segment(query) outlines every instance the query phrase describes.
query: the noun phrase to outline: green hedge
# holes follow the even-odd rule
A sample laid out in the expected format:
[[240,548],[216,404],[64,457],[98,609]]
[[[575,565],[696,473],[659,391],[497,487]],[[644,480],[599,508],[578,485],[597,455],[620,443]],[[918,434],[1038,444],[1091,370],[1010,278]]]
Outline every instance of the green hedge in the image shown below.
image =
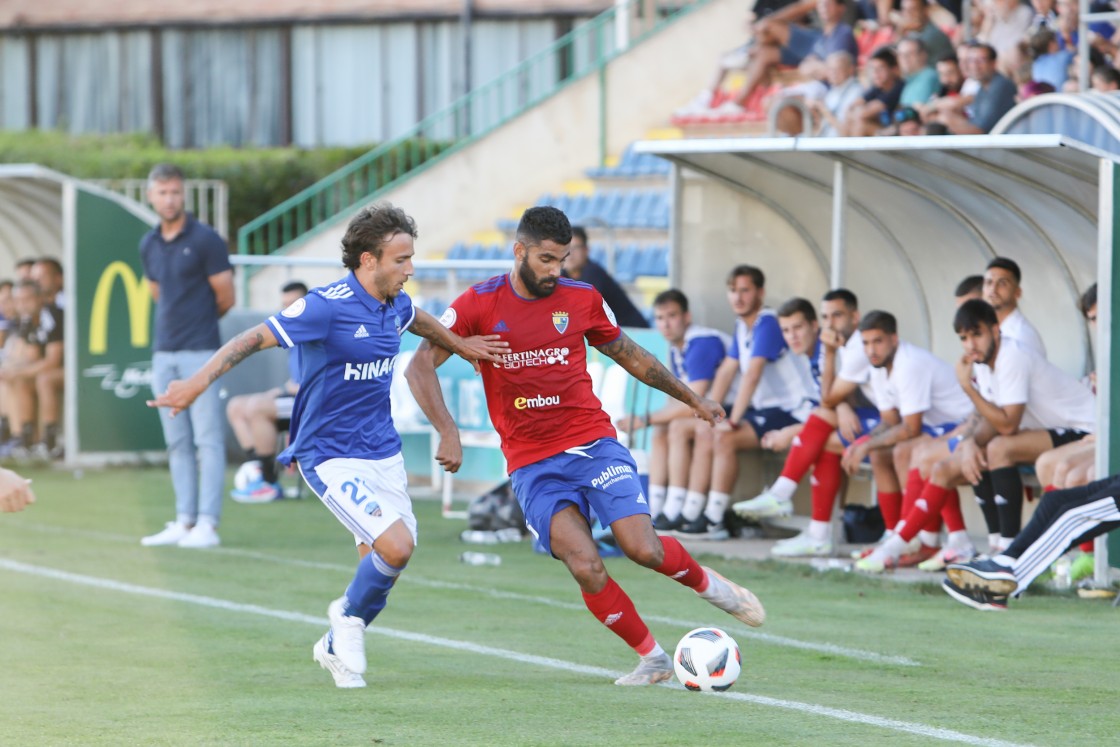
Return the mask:
[[235,244],[237,231],[242,225],[368,151],[372,146],[307,150],[292,148],[235,149],[223,147],[200,150],[169,150],[151,135],[137,134],[90,135],[74,136],[52,131],[0,131],[0,163],[35,163],[78,178],[97,179],[145,178],[153,164],[172,161],[190,178],[220,179],[228,183],[231,244]]

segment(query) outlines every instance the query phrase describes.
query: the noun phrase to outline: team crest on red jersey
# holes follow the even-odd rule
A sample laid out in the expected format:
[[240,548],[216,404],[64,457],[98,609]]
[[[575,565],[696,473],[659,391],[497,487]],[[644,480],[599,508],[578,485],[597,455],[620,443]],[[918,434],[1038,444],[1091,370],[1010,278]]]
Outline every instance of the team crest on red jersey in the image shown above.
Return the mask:
[[569,314],[565,311],[554,311],[552,314],[552,322],[558,333],[563,334],[566,332],[569,324]]

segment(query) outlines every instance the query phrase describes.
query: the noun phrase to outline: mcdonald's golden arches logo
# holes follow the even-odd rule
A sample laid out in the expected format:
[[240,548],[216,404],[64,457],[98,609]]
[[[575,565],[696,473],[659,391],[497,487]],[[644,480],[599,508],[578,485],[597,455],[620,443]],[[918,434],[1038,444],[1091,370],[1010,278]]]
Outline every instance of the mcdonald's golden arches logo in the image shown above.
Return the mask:
[[131,345],[135,348],[147,348],[150,343],[150,321],[151,297],[150,288],[143,278],[138,276],[126,262],[117,260],[111,263],[104,270],[95,289],[90,317],[90,328],[89,343],[90,353],[95,355],[107,353],[108,344],[108,332],[109,310],[115,282],[119,278],[124,288],[128,306]]

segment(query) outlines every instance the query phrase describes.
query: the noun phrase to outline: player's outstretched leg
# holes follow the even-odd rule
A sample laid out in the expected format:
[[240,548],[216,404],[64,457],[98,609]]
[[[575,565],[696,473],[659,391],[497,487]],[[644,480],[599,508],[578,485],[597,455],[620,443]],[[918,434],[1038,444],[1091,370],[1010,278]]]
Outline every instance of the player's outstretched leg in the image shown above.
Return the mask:
[[707,575],[707,585],[703,590],[697,589],[697,593],[714,606],[728,613],[748,626],[759,627],[764,623],[766,615],[764,607],[755,595],[747,589],[731,581],[708,567],[702,567]]

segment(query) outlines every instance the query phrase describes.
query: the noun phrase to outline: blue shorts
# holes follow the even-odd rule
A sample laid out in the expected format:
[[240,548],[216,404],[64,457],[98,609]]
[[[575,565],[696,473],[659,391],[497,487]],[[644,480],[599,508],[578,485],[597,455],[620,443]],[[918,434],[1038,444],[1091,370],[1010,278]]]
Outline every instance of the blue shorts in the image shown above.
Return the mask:
[[821,31],[807,28],[793,22],[789,27],[790,35],[787,45],[780,49],[780,64],[791,67],[796,67],[810,54],[822,35]]
[[[862,428],[862,435],[866,435],[881,423],[881,417],[877,408],[871,407],[856,407],[854,410],[858,418]],[[848,447],[850,443],[837,429],[837,434],[844,447]]]
[[568,505],[575,505],[591,525],[592,510],[605,528],[619,519],[638,514],[649,515],[649,506],[640,484],[636,465],[628,449],[612,438],[602,438],[585,445],[572,448],[514,471],[511,475],[512,488],[524,513],[527,526],[546,554],[552,554],[549,532],[553,515]]
[[768,432],[780,430],[791,425],[795,425],[802,422],[789,412],[776,407],[756,409],[750,406],[746,412],[741,422],[750,425],[760,440]]
[[938,438],[952,432],[961,424],[953,422],[931,426],[923,423],[921,429],[923,433]]

